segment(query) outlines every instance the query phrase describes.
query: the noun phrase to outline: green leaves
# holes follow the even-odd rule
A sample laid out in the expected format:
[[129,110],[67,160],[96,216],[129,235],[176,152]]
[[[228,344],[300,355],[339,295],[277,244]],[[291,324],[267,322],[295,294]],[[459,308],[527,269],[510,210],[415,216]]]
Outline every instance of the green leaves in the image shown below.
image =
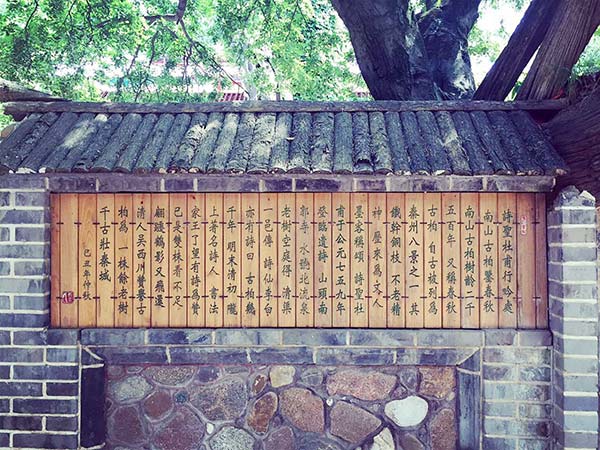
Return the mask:
[[273,98],[278,93],[284,97],[320,99],[350,97],[357,84],[351,45],[346,32],[327,0],[187,0],[182,23],[172,19],[178,10],[176,0],[8,0],[7,8],[0,15],[0,72],[5,77],[32,87],[70,98],[82,100],[147,101],[184,101],[214,98],[216,90],[243,83],[257,98]]

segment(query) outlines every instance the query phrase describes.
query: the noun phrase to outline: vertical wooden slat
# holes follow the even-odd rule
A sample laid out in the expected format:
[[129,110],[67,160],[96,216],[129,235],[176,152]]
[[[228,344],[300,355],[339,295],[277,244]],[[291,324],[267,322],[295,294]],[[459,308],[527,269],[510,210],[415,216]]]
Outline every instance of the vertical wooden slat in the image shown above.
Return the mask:
[[315,287],[314,291],[315,299],[315,327],[332,327],[332,270],[331,249],[332,251],[331,226],[332,219],[331,210],[331,194],[327,193],[316,193],[314,196],[314,233],[315,237],[314,248],[314,266]]
[[151,319],[153,327],[169,327],[169,321],[168,300],[169,292],[169,226],[167,222],[169,221],[169,200],[167,194],[152,194],[152,205],[151,218],[152,222],[151,233],[151,266],[152,282],[151,286],[152,300],[152,315]]
[[405,209],[404,194],[394,193],[387,196],[387,270],[388,274],[387,291],[388,298],[387,323],[388,328],[404,328],[406,325],[405,321],[406,317],[405,266],[405,228],[406,216]]
[[535,294],[535,271],[536,267],[535,258],[535,227],[533,222],[535,221],[535,199],[534,194],[517,194],[517,218],[518,222],[517,239],[517,264],[518,268],[517,291],[517,298],[519,303],[518,314],[518,328],[535,328],[536,324],[536,306],[534,298]]
[[223,323],[223,227],[223,194],[216,193],[206,194],[206,214],[207,218],[206,241],[206,294],[207,298],[206,327],[222,327]]
[[223,208],[224,214],[224,268],[223,272],[224,280],[224,327],[237,327],[241,326],[241,311],[242,307],[240,286],[241,274],[240,264],[241,260],[241,244],[240,240],[241,232],[241,203],[240,194],[224,194],[224,204]]
[[369,269],[368,258],[369,244],[367,224],[369,208],[368,207],[368,194],[364,193],[354,193],[351,197],[351,237],[350,241],[351,290],[352,297],[351,302],[351,306],[350,327],[368,327],[369,311],[368,297],[369,293]]
[[350,264],[350,217],[351,213],[350,208],[350,194],[346,193],[333,193],[332,198],[332,266],[333,318],[332,325],[335,327],[348,327],[350,324],[350,312],[351,308],[350,299],[351,294],[350,287],[350,280],[352,276]]
[[[61,294],[67,291],[73,292],[74,297],[78,297],[78,229],[77,222],[79,221],[78,214],[78,194],[66,194],[61,197],[60,207],[61,211],[60,215],[61,227],[60,253],[61,277],[60,275],[61,286]],[[60,326],[63,328],[73,328],[78,326],[78,300],[71,303],[62,303],[60,309]]]
[[387,276],[386,243],[387,239],[386,232],[386,194],[368,194],[369,214],[368,220],[369,258],[369,327],[374,328],[383,328],[387,327],[387,311],[388,309],[386,288],[387,286]]
[[280,327],[294,327],[296,323],[296,303],[295,296],[297,263],[296,256],[295,235],[296,229],[295,225],[296,215],[295,194],[287,193],[277,195],[279,231],[278,246],[278,269],[279,273],[278,290],[278,323]]
[[185,327],[187,324],[188,302],[187,295],[187,268],[188,264],[187,251],[187,198],[186,194],[169,194],[169,278],[169,296],[168,300],[169,318],[169,327]]
[[187,219],[188,265],[187,269],[188,277],[188,302],[187,325],[190,327],[205,327],[205,322],[206,303],[205,290],[205,255],[207,248],[205,244],[205,230],[206,226],[205,205],[205,194],[188,194],[187,203]]
[[460,194],[456,193],[444,193],[442,197],[443,225],[442,228],[442,257],[443,263],[442,276],[443,298],[443,328],[461,328],[461,313],[462,309],[461,298],[461,242]]
[[60,252],[61,248],[61,226],[62,228],[60,202],[61,204],[61,195],[57,194],[51,194],[50,199],[51,200],[50,209],[51,236],[50,247],[51,281],[50,323],[52,328],[60,327],[61,315],[60,316],[61,300],[61,279],[60,275],[61,267],[61,256]]
[[480,299],[479,284],[479,269],[478,265],[479,251],[479,201],[478,194],[472,193],[461,194],[461,217],[462,223],[461,230],[462,268],[461,272],[462,284],[462,328],[479,328],[479,305]]
[[424,247],[423,202],[423,193],[410,193],[405,196],[407,221],[406,227],[406,271],[407,297],[406,326],[409,328],[422,328],[424,324]]
[[517,288],[516,227],[516,194],[512,193],[503,193],[498,195],[499,233],[499,270],[498,274],[500,298],[499,301],[499,327],[504,328],[515,328],[517,324],[517,311],[518,307],[516,299],[517,292]]
[[441,233],[441,194],[437,193],[424,194],[424,244],[423,248],[425,257],[424,265],[425,303],[424,327],[429,328],[442,328],[442,303],[441,299],[442,293],[441,276],[442,256]]
[[115,207],[116,221],[115,239],[116,287],[117,307],[115,319],[115,326],[128,328],[133,326],[134,304],[133,286],[134,278],[132,273],[133,255],[133,198],[131,194],[115,194]]
[[260,293],[260,310],[259,315],[261,327],[276,327],[278,315],[277,310],[277,290],[278,260],[277,249],[278,245],[277,220],[277,196],[273,193],[259,195],[259,214],[260,222],[259,231],[260,253],[259,279]]
[[480,202],[480,216],[481,220],[480,229],[479,262],[480,290],[481,295],[480,310],[480,328],[497,328],[499,316],[498,287],[498,225],[497,194],[493,193],[482,193],[479,198]]
[[78,310],[78,326],[82,328],[90,328],[96,326],[96,260],[96,230],[97,232],[96,198],[96,194],[79,194],[78,203],[79,226],[78,241],[79,262],[78,267],[79,276],[78,301],[79,305]]
[[257,327],[259,324],[259,312],[260,304],[259,300],[260,288],[260,252],[259,229],[259,194],[250,193],[246,194],[242,194],[241,202],[243,226],[242,229],[242,242],[241,269],[242,273],[241,286],[243,298],[242,321],[242,326],[247,327]]
[[115,279],[115,228],[113,224],[115,220],[114,194],[99,194],[97,198],[97,214],[98,226],[96,234],[97,236],[97,274],[98,278],[97,287],[97,294],[98,298],[97,309],[97,327],[114,327],[114,321],[116,310]]
[[536,254],[535,259],[536,263],[535,276],[535,294],[537,309],[536,329],[544,329],[548,327],[548,319],[549,315],[548,306],[548,289],[547,266],[547,252],[546,229],[546,194],[540,193],[535,196],[536,211],[535,224],[535,237],[536,241],[535,248]]
[[297,299],[297,315],[296,322],[298,327],[312,327],[314,324],[314,308],[313,289],[314,285],[313,268],[313,228],[312,224],[313,220],[313,193],[298,193],[296,196],[296,244],[297,266],[296,291]]
[[132,277],[134,278],[133,293],[133,327],[149,327],[151,324],[151,298],[152,294],[151,281],[152,260],[151,251],[151,211],[151,194],[133,194],[132,202],[133,252]]

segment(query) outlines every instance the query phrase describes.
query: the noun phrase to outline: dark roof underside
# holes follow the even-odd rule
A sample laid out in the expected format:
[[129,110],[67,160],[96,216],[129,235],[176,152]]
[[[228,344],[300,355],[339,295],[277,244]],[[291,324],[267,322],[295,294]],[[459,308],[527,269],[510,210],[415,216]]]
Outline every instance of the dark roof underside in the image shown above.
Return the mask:
[[109,112],[101,109],[75,112],[62,107],[55,111],[31,112],[8,138],[0,143],[0,170],[15,172],[139,172],[270,173],[323,173],[467,175],[504,174],[533,175],[558,175],[565,172],[565,165],[538,126],[527,112],[519,110],[467,110],[438,108],[394,111],[353,108],[351,112],[332,109],[330,103],[327,111],[319,111],[318,105],[304,112],[276,111],[263,112],[255,108],[250,112],[239,111],[169,112],[146,105],[143,112]]

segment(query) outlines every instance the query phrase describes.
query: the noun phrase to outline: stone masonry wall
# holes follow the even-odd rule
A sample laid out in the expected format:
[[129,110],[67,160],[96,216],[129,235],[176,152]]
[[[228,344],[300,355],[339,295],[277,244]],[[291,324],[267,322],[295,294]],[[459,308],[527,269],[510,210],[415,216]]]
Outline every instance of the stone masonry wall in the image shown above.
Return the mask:
[[595,201],[591,195],[571,187],[562,191],[557,198],[548,220],[550,317],[550,326],[554,337],[553,412],[555,426],[556,448],[585,449],[594,449],[598,447],[598,329],[598,316],[596,220]]
[[[457,398],[459,410],[475,409],[459,426],[459,439],[470,439],[469,433],[477,433],[475,448],[522,450],[551,449],[555,440],[558,448],[597,448],[598,303],[595,282],[596,268],[588,263],[596,257],[592,198],[569,190],[560,197],[549,220],[551,325],[554,338],[548,331],[484,330],[268,330],[48,330],[49,314],[48,260],[49,256],[48,191],[90,191],[103,190],[98,178],[86,185],[88,177],[74,179],[16,175],[0,177],[0,448],[22,448],[26,449],[95,447],[103,441],[104,422],[91,407],[104,390],[98,389],[105,365],[124,364],[216,364],[326,366],[400,366],[429,365],[456,366],[458,387],[476,398]],[[151,190],[173,189],[188,190],[186,179],[160,180]],[[116,177],[112,189],[143,190],[149,180],[135,179],[137,186]],[[195,180],[192,188],[201,189]]]
[[[294,365],[300,369],[315,366],[367,366],[374,367],[393,366],[453,366],[457,368],[458,400],[462,413],[474,413],[475,421],[459,423],[459,435],[469,449],[482,447],[487,450],[551,449],[551,340],[548,331],[482,330],[296,330],[289,329],[205,330],[140,330],[111,330],[91,329],[81,331],[81,346],[108,366],[136,364],[175,365],[236,364],[257,367],[263,365]],[[469,437],[476,434],[474,441]]]

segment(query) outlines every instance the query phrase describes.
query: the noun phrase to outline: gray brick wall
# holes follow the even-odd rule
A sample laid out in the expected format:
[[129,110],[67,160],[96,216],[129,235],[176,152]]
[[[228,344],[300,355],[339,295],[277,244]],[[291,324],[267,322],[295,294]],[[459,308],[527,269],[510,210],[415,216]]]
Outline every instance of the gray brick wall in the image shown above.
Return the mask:
[[49,240],[47,181],[42,178],[19,178],[4,177],[0,179],[0,448],[78,448],[79,378],[79,352],[77,331],[61,330],[47,331],[49,316],[49,280],[48,276]]
[[571,187],[565,189],[558,195],[548,219],[550,315],[550,326],[554,339],[553,370],[553,388],[552,393],[556,448],[593,449],[598,448],[598,334],[597,255],[595,199],[589,194]]

